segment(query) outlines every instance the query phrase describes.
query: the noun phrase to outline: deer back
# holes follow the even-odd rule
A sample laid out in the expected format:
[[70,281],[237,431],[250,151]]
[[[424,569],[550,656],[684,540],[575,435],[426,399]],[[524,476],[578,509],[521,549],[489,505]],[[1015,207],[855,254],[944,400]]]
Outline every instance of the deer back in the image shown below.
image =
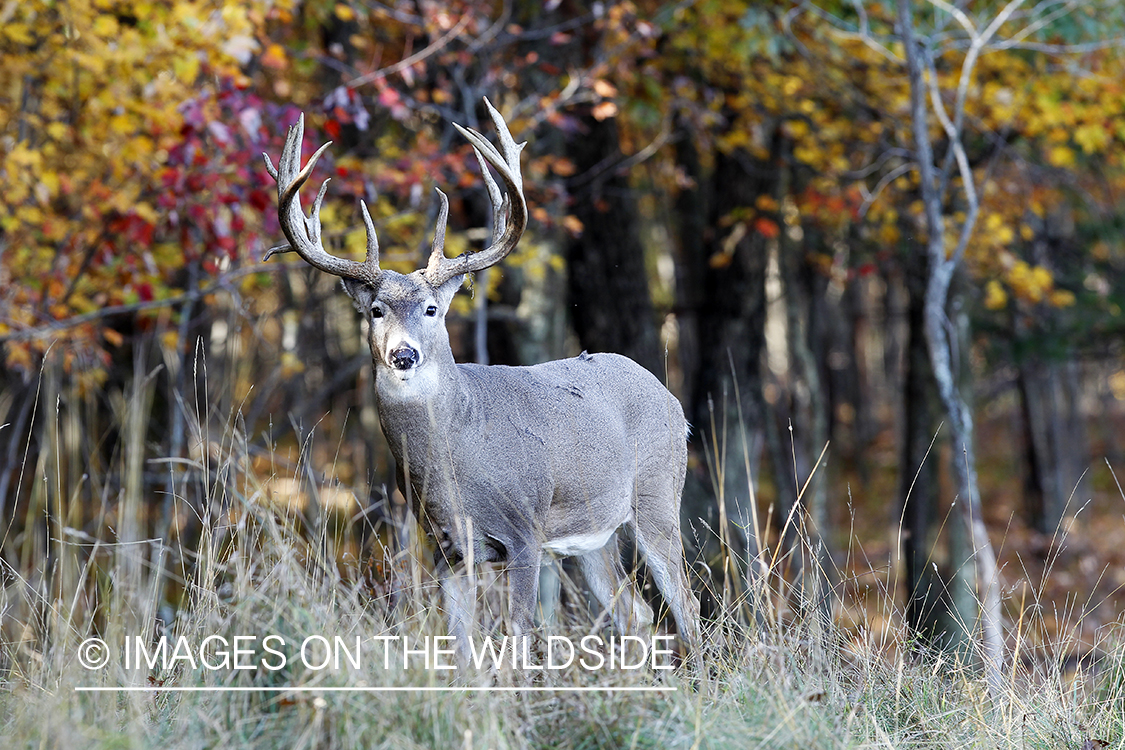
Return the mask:
[[663,486],[672,505],[686,469],[686,424],[680,404],[652,374],[629,359],[613,354],[586,355],[527,367],[456,365],[455,376],[442,376],[443,389],[426,400],[394,401],[380,388],[380,418],[384,433],[413,491],[439,533],[456,527],[458,517],[471,516],[479,530],[505,547],[523,544],[541,546],[552,540],[589,538],[592,545],[632,517],[631,500],[650,476],[669,477]]

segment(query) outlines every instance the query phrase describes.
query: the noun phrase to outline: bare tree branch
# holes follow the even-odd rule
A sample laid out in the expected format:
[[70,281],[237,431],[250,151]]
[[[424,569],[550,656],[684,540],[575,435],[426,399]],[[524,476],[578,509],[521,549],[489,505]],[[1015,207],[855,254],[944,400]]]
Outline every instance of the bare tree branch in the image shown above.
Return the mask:
[[465,13],[453,27],[438,39],[417,52],[390,66],[363,75],[349,81],[346,86],[353,89],[381,78],[385,78],[409,67],[435,54],[445,48],[460,34],[471,19],[471,14]]

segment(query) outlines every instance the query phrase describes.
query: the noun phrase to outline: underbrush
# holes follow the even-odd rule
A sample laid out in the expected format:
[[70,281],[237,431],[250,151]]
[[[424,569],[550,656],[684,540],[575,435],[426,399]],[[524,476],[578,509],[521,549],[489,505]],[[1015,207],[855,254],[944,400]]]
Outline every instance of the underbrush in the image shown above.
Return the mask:
[[[123,748],[704,748],[965,747],[1074,748],[1125,747],[1125,641],[1116,627],[1104,630],[1084,661],[1064,663],[1074,643],[1026,645],[1045,607],[1023,607],[1007,626],[1006,683],[991,694],[975,651],[938,652],[917,641],[903,626],[893,558],[833,569],[832,620],[825,622],[782,568],[765,555],[766,569],[754,585],[695,581],[709,590],[704,674],[670,653],[634,669],[570,661],[549,663],[548,644],[612,637],[566,574],[557,622],[500,665],[460,666],[441,640],[444,628],[425,550],[410,524],[375,522],[367,506],[308,466],[310,437],[293,463],[251,448],[236,412],[193,422],[189,458],[152,456],[141,440],[150,404],[141,383],[118,401],[120,444],[103,467],[77,452],[62,399],[44,393],[30,499],[19,518],[5,518],[0,597],[0,732],[4,747]],[[480,644],[505,632],[502,571],[480,572]],[[745,562],[726,544],[713,570],[746,571]],[[100,507],[75,506],[87,484],[99,486]],[[154,497],[152,469],[169,474],[164,490]],[[753,607],[743,591],[756,590]]]

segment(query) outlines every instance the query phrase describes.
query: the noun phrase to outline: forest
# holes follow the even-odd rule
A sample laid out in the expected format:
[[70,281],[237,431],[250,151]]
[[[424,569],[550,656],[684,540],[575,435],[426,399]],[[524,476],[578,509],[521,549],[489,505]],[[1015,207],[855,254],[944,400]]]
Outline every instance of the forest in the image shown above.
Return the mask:
[[[1124,582],[1125,244],[1125,5],[1116,0],[223,0],[24,0],[0,3],[0,724],[25,746],[213,746],[309,746],[376,746],[397,731],[418,747],[730,747],[748,732],[760,745],[1125,747]],[[218,632],[284,621],[297,631],[349,624],[439,632],[429,563],[379,424],[365,323],[334,278],[284,251],[276,184],[262,155],[278,160],[288,129],[303,116],[305,157],[331,140],[301,194],[306,213],[324,182],[323,245],[339,257],[363,257],[365,203],[380,237],[382,266],[404,273],[425,267],[443,192],[449,196],[448,257],[484,248],[494,221],[481,164],[453,124],[496,136],[483,100],[499,109],[522,152],[528,228],[511,256],[465,282],[447,317],[456,361],[521,366],[598,351],[625,354],[657,376],[680,401],[692,429],[681,518],[690,577],[712,640],[714,713],[697,710],[690,680],[663,700],[542,704],[509,696],[487,698],[499,719],[482,720],[477,697],[385,699],[414,718],[397,727],[367,716],[350,697],[126,699],[73,692],[94,678],[69,663],[79,641]],[[564,628],[590,627],[580,577],[558,562],[543,570],[541,606]],[[97,674],[108,685],[219,684],[222,675],[152,671]],[[202,726],[198,745],[174,727]],[[54,710],[74,721],[43,725]]]

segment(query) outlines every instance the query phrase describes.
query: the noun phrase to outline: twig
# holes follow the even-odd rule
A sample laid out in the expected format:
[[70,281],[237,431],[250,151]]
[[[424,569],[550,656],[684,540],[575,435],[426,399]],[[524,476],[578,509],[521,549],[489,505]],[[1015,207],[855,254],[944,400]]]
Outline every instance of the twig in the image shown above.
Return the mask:
[[379,79],[392,75],[413,65],[435,54],[449,44],[465,27],[470,19],[470,14],[466,13],[460,19],[457,24],[437,40],[421,50],[388,67],[365,74],[346,83],[347,88],[353,89]]

